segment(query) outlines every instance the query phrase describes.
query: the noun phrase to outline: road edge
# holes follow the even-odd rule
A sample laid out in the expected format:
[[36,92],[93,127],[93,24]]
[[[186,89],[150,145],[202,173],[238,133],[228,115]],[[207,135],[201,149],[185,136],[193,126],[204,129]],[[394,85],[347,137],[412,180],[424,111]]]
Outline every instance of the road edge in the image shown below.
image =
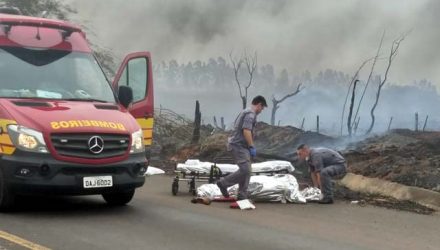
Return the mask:
[[412,201],[421,205],[428,207],[437,211],[438,213],[440,210],[440,193],[433,191],[417,187],[409,186],[376,178],[367,177],[351,173],[347,173],[345,177],[339,181],[344,186],[354,191],[363,193],[376,194],[392,197],[398,200],[405,200]]

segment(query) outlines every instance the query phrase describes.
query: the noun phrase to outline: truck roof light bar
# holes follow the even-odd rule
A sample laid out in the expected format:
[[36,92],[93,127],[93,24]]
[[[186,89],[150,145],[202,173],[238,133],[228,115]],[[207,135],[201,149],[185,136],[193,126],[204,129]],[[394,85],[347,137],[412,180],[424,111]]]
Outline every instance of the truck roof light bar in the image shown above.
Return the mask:
[[46,28],[48,28],[57,29],[61,31],[62,39],[64,40],[69,37],[72,33],[77,32],[81,32],[80,28],[64,26],[56,24],[47,23],[41,22],[31,22],[21,21],[17,22],[5,21],[0,21],[0,25],[3,25],[3,30],[7,37],[10,32],[13,26],[27,26],[41,28],[41,27]]

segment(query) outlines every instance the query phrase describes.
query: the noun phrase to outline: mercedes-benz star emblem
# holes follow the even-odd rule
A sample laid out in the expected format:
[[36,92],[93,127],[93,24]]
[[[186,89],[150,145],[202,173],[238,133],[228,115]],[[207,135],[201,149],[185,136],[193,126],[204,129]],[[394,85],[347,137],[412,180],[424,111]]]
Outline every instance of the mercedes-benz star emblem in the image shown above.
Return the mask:
[[104,148],[104,140],[99,136],[92,136],[88,141],[89,150],[94,154],[98,154],[102,152]]

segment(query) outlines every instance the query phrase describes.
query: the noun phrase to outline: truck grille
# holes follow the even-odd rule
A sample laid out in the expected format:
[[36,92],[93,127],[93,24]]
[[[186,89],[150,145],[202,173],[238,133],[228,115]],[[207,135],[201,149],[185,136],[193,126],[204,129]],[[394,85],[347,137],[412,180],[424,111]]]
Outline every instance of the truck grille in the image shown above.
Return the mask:
[[[129,146],[129,135],[111,134],[51,134],[51,141],[55,149],[59,155],[81,158],[98,159],[113,157],[124,155],[127,151]],[[103,143],[102,151],[99,150],[101,145],[100,146],[101,138]],[[96,144],[97,139],[99,145],[95,148]],[[88,142],[92,139],[91,143]]]

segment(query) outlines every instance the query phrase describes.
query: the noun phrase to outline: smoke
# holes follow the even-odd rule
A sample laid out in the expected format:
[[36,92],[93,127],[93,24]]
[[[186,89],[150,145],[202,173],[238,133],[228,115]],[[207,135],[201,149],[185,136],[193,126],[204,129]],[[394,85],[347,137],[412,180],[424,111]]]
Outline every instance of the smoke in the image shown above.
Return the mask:
[[[406,84],[425,78],[440,86],[440,59],[436,49],[440,41],[440,34],[437,27],[440,20],[440,1],[432,0],[405,1],[399,0],[380,1],[342,0],[337,1],[317,0],[270,1],[260,0],[162,0],[132,0],[128,1],[110,0],[65,0],[79,12],[74,18],[90,28],[89,38],[96,43],[111,49],[120,59],[125,53],[141,50],[151,50],[155,64],[174,59],[181,64],[197,60],[207,61],[222,55],[225,59],[232,50],[237,55],[244,50],[257,51],[259,65],[271,64],[276,67],[276,76],[283,67],[292,75],[299,75],[308,69],[314,76],[328,68],[339,70],[347,74],[353,74],[364,60],[374,56],[383,31],[386,33],[381,56],[386,58],[393,40],[405,32],[412,31],[402,43],[398,54],[391,68],[388,79],[390,83]],[[329,88],[327,92],[308,87],[305,91],[282,105],[278,114],[284,124],[300,125],[303,117],[307,117],[305,124],[308,129],[314,128],[316,115],[320,115],[323,122],[332,120],[330,127],[339,127],[340,113],[346,89]],[[200,99],[206,122],[211,122],[213,114],[232,118],[239,110],[240,102],[236,87],[232,83],[229,89],[220,90],[213,87],[210,93],[196,91],[188,93],[156,86],[156,101],[181,113],[192,116],[195,100]],[[406,98],[413,103],[399,105],[397,93],[385,91],[378,108],[382,128],[386,128],[390,117],[394,115],[412,117],[414,112],[421,111],[420,120],[430,113],[437,115],[433,103],[426,100]],[[362,111],[361,124],[365,124],[374,92],[372,88]],[[387,60],[380,60],[376,67],[375,74],[384,74]],[[250,96],[261,94],[262,87],[251,88]],[[270,110],[262,114],[261,120],[269,121]],[[369,70],[361,72],[360,79],[366,80]],[[265,91],[267,100],[273,94],[284,94]],[[436,101],[437,96],[427,99]],[[411,124],[407,120],[401,124]],[[395,116],[394,123],[399,122]]]
[[320,0],[271,1],[229,0],[222,1],[208,0],[170,0],[164,1],[142,0],[121,1],[115,0],[75,0],[68,1],[78,11],[78,18],[88,21],[99,42],[121,54],[136,50],[151,50],[156,62],[174,59],[183,62],[198,59],[205,60],[210,57],[225,56],[232,50],[239,51],[246,49],[258,51],[259,62],[263,64],[267,63],[299,73],[305,70],[316,72],[328,68],[334,68],[346,72],[352,72],[359,63],[374,54],[383,30],[387,32],[384,48],[387,49],[393,39],[402,33],[413,30],[403,44],[390,76],[391,81],[405,83],[426,77],[440,85],[439,58],[435,52],[440,40],[440,33],[436,31],[440,16],[436,14],[440,9],[440,2],[433,0],[407,1],[393,0],[385,1],[375,0],[371,1],[351,0],[332,1]]

